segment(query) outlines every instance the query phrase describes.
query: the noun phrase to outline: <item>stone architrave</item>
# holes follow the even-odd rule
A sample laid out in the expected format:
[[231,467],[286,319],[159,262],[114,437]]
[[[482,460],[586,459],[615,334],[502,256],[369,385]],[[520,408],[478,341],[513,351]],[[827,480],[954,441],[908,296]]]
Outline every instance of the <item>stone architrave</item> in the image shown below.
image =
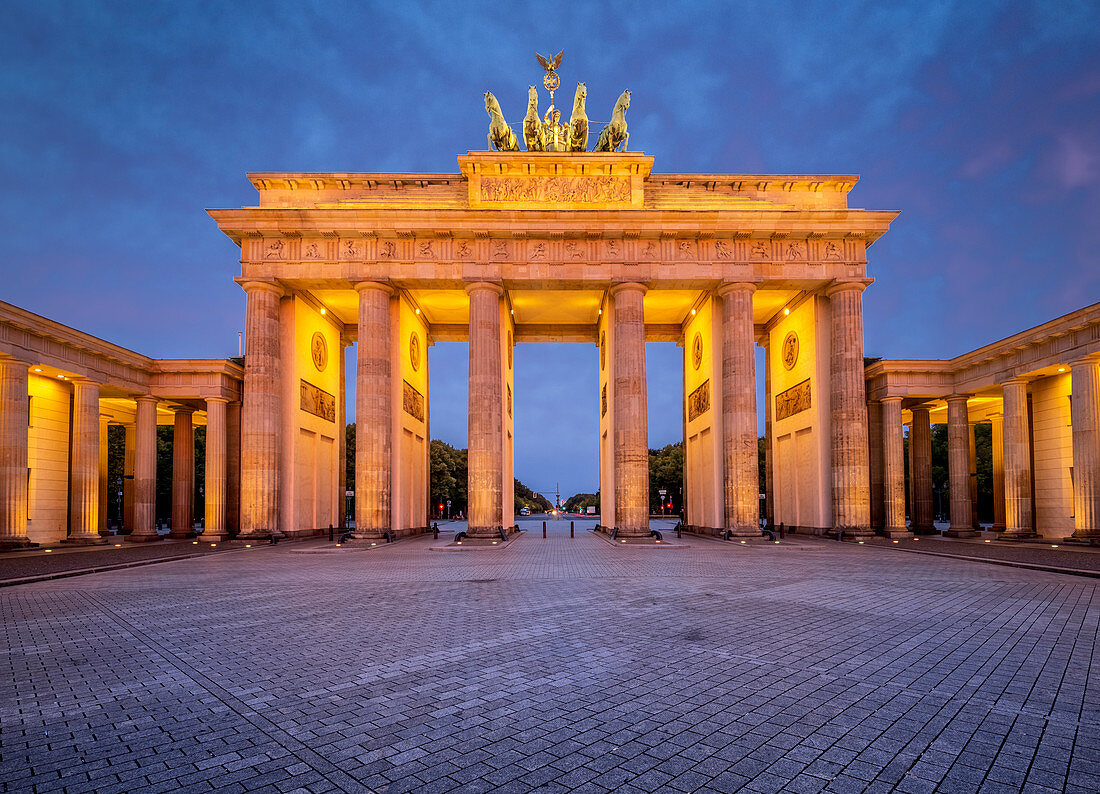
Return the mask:
[[896,539],[910,537],[912,533],[906,530],[905,514],[904,453],[903,448],[902,397],[886,397],[881,402],[882,424],[881,442],[883,466],[883,482],[884,534],[887,538]]
[[931,427],[929,409],[923,406],[913,407],[910,440],[911,462],[910,482],[911,488],[911,531],[916,534],[931,534],[936,532],[933,517],[933,492],[931,444]]
[[177,539],[194,537],[194,440],[193,413],[191,409],[177,409],[175,413],[173,439],[172,519],[169,537]]
[[759,469],[757,433],[755,359],[752,302],[756,286],[751,283],[734,283],[721,286],[717,292],[722,301],[722,428],[725,495],[725,529],[738,537],[759,536]]
[[831,349],[830,362],[833,505],[833,529],[848,539],[873,535],[870,525],[869,453],[863,354],[862,295],[865,285],[861,282],[840,282],[827,290],[831,308]]
[[392,437],[393,397],[392,379],[394,366],[391,360],[391,298],[394,290],[389,285],[370,281],[355,284],[358,295],[358,322],[356,412],[355,539],[375,542],[391,530],[391,509],[393,445]]
[[1095,359],[1088,358],[1071,363],[1071,414],[1072,436],[1074,531],[1071,541],[1100,544],[1100,365]]
[[503,391],[500,306],[503,290],[499,284],[484,282],[466,284],[469,301],[468,481],[468,535],[472,538],[499,538],[503,513]]
[[14,359],[0,357],[0,550],[8,550],[33,546],[27,534],[29,504],[28,499],[28,364]]
[[203,540],[212,541],[225,540],[228,536],[226,523],[227,467],[227,434],[226,411],[229,400],[222,398],[206,398],[207,415],[205,449],[204,524]]
[[136,398],[134,473],[134,530],[125,538],[131,542],[158,541],[161,537],[155,526],[157,441],[157,419],[156,415],[157,399],[152,396],[147,395]]
[[1003,384],[1004,430],[1004,445],[1003,450],[1005,485],[1005,538],[1026,538],[1035,536],[1032,513],[1030,439],[1030,432],[1027,409],[1027,382],[1022,379],[1011,379]]
[[280,497],[279,448],[279,427],[282,420],[282,391],[280,377],[280,302],[283,292],[277,284],[261,281],[245,281],[242,285],[246,293],[246,351],[241,425],[241,530],[238,538],[247,540],[281,535],[278,524]]
[[973,530],[970,488],[970,439],[967,403],[968,395],[953,395],[947,398],[948,418],[948,454],[951,523],[946,535],[953,537],[972,537],[979,534]]
[[614,305],[614,338],[612,368],[614,383],[614,467],[617,537],[623,539],[642,538],[649,535],[648,429],[647,405],[645,333],[643,303],[646,287],[637,283],[622,283],[614,285],[610,292]]
[[96,545],[108,542],[99,533],[99,436],[100,430],[99,385],[89,380],[73,379],[73,388],[71,468],[70,472],[71,494],[70,502],[71,530],[65,542],[80,545]]

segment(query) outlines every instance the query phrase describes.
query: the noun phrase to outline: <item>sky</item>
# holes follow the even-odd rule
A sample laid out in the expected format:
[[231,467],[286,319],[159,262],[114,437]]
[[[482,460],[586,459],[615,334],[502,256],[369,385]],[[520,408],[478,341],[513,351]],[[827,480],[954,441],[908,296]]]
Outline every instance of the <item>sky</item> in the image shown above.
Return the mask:
[[[1100,300],[1100,4],[1094,0],[1030,2],[691,2],[417,3],[413,2],[109,3],[8,0],[0,39],[0,299],[154,357],[234,356],[244,320],[244,294],[236,284],[239,251],[203,210],[254,204],[247,171],[349,171],[456,172],[456,155],[484,146],[487,123],[481,95],[491,89],[510,118],[522,119],[528,86],[542,79],[534,53],[565,52],[559,72],[564,86],[587,82],[589,116],[604,119],[623,88],[631,89],[630,146],[655,157],[654,173],[861,174],[849,205],[902,213],[868,253],[873,284],[864,294],[866,354],[896,358],[948,358]],[[516,474],[535,490],[595,491],[597,463],[596,349],[589,345],[531,345],[516,348]],[[466,446],[466,346],[440,343],[430,350],[432,436]],[[650,447],[680,440],[680,350],[667,344],[649,346]]]

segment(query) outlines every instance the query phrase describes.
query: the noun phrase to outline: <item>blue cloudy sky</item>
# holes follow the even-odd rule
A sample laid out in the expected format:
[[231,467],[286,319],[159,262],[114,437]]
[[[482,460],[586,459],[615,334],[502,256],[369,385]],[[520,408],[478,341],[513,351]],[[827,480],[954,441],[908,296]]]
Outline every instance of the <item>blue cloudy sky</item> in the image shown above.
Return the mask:
[[[486,121],[480,94],[492,89],[510,116],[521,118],[528,85],[541,77],[532,53],[563,49],[562,83],[587,82],[589,114],[598,119],[624,87],[632,89],[631,146],[656,157],[656,172],[859,173],[863,178],[850,196],[853,206],[903,211],[891,230],[869,253],[876,284],[865,293],[866,353],[894,357],[949,357],[1100,299],[1100,4],[1094,1],[992,2],[462,3],[168,3],[16,2],[7,2],[0,32],[0,227],[0,298],[153,356],[232,356],[244,313],[244,295],[233,282],[238,252],[202,210],[254,202],[246,171],[455,171],[455,154],[484,146]],[[540,490],[559,482],[565,493],[594,488],[596,447],[595,350],[584,346],[525,345],[517,349],[517,476]],[[465,347],[442,344],[431,351],[434,435],[465,447]],[[651,446],[679,439],[678,350],[669,344],[650,346]]]

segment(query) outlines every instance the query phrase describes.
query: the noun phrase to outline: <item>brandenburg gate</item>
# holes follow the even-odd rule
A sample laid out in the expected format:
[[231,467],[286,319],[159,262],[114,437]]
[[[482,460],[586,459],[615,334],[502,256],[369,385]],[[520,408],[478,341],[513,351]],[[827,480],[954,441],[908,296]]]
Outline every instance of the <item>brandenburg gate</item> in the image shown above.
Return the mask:
[[770,520],[806,531],[844,530],[846,536],[870,535],[869,438],[864,380],[862,294],[868,283],[867,250],[887,229],[897,213],[848,208],[848,195],[858,177],[845,175],[654,174],[653,158],[634,152],[480,151],[458,157],[458,173],[252,173],[258,206],[209,211],[221,230],[241,247],[241,286],[247,294],[247,339],[241,424],[241,538],[298,532],[338,522],[343,505],[344,348],[357,344],[355,537],[373,542],[426,529],[429,480],[428,347],[439,340],[469,343],[469,537],[498,538],[513,525],[513,347],[525,342],[582,342],[599,348],[599,392],[587,397],[599,415],[601,525],[626,542],[649,542],[646,341],[670,341],[683,347],[686,522],[698,533],[759,535],[758,417],[755,346],[767,351],[764,385]]

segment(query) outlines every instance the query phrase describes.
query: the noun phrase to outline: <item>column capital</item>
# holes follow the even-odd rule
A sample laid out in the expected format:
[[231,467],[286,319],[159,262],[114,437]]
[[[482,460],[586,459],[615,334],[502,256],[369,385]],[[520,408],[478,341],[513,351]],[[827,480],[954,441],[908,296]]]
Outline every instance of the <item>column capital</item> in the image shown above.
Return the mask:
[[207,404],[221,402],[219,403],[229,404],[231,401],[227,398],[219,396],[212,396],[203,398]]
[[1071,371],[1078,369],[1097,366],[1100,362],[1100,358],[1097,358],[1097,354],[1091,354],[1073,360],[1069,362],[1068,366]]
[[956,403],[960,402],[967,403],[972,395],[970,394],[952,394],[945,396],[944,400],[949,404],[953,402]]
[[237,281],[247,294],[264,291],[272,293],[279,297],[286,295],[286,290],[274,281],[254,280],[237,279]]
[[172,406],[171,409],[174,414],[179,415],[183,414],[192,415],[194,414],[194,409],[188,406]]
[[732,292],[745,292],[754,293],[757,288],[757,284],[752,282],[729,282],[719,285],[716,291],[718,296],[723,297]]
[[864,280],[841,281],[835,282],[827,287],[825,290],[826,297],[830,297],[841,292],[854,290],[861,293],[873,280],[871,279],[862,279]]
[[1028,384],[1028,380],[1022,376],[1014,376],[1007,379],[1000,384],[1002,387],[1009,386],[1025,386]]
[[889,396],[883,397],[878,401],[884,404],[901,404],[904,398],[900,396],[894,396]]
[[499,284],[493,282],[480,281],[476,282],[470,282],[465,284],[465,291],[469,294],[478,291],[493,291],[499,296],[504,295],[504,288]]
[[392,296],[396,290],[388,283],[376,281],[358,281],[352,285],[358,294],[368,290],[375,290],[380,291]]
[[7,354],[0,353],[0,365],[7,366],[20,366],[29,371],[31,364]]
[[147,394],[145,395],[140,395],[134,398],[135,403],[151,403],[155,406],[159,401],[157,397],[152,395]]
[[630,291],[638,291],[644,295],[648,291],[648,287],[642,283],[634,282],[623,282],[612,285],[609,291],[610,296],[614,296],[621,292]]

